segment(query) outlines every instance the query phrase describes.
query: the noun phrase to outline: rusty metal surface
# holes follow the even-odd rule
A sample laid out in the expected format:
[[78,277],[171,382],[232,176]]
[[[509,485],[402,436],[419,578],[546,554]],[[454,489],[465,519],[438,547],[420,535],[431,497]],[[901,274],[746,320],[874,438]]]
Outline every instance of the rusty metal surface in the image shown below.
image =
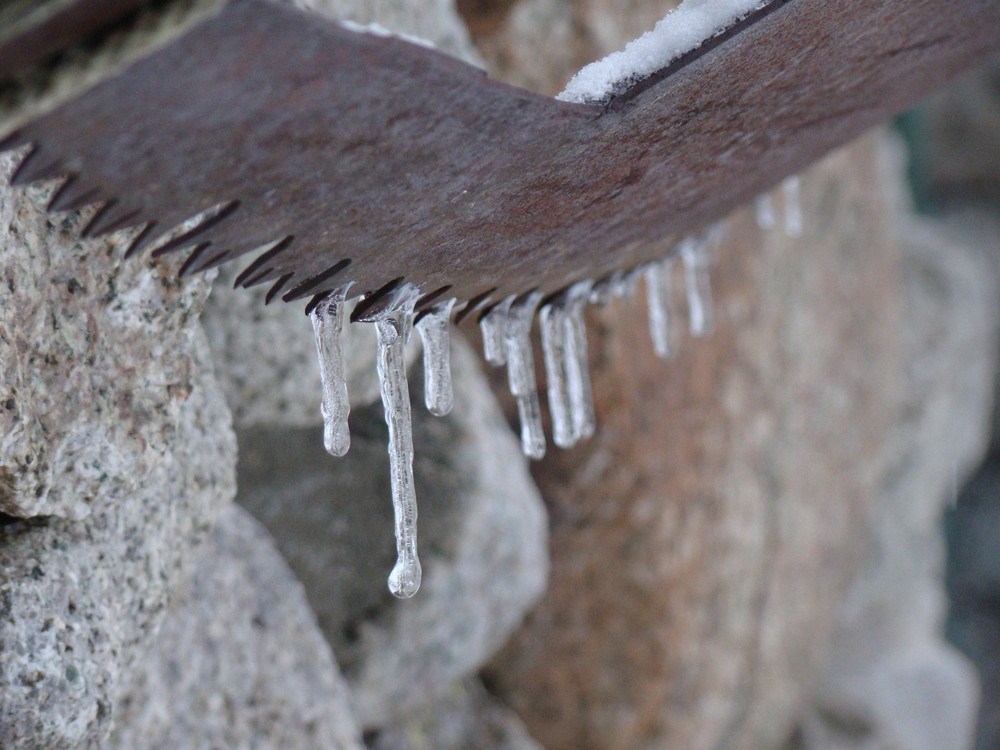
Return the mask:
[[1000,0],[789,0],[774,3],[732,34],[600,107],[565,104],[491,81],[474,68],[408,42],[349,31],[313,15],[263,0],[241,0],[168,46],[26,127],[12,143],[37,143],[16,182],[68,172],[74,178],[54,201],[58,209],[101,198],[112,201],[90,226],[91,233],[148,221],[156,222],[134,249],[209,207],[225,204],[221,215],[185,239],[195,250],[187,269],[195,271],[253,250],[269,251],[241,281],[251,283],[284,279],[271,295],[303,299],[353,280],[352,295],[369,293],[402,280],[464,300],[539,290],[550,293],[582,278],[596,278],[663,253],[663,239],[704,225],[906,106],[994,48],[1000,38]]

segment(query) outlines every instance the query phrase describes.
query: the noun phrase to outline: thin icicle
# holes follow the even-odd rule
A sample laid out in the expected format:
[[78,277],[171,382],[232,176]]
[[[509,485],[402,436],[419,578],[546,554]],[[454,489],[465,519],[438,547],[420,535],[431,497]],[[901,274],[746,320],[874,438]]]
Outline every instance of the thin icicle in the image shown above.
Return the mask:
[[762,193],[755,200],[755,211],[757,223],[760,229],[766,231],[771,229],[775,226],[776,220],[772,198],[769,193]]
[[687,238],[681,243],[680,252],[684,268],[685,284],[689,315],[689,324],[691,335],[698,337],[709,336],[714,327],[707,247],[708,242],[707,238]]
[[644,270],[644,266],[638,266],[621,274],[615,283],[612,290],[613,296],[619,299],[631,299],[634,295],[638,287],[639,281],[643,274]]
[[560,447],[567,448],[593,434],[595,425],[594,411],[588,367],[586,334],[583,319],[583,312],[591,292],[590,281],[575,285],[559,298],[541,309],[540,317],[548,396],[553,423],[553,441]]
[[522,450],[529,458],[540,459],[545,454],[545,441],[542,425],[535,376],[530,334],[534,313],[540,300],[540,294],[533,293],[511,305],[505,316],[504,341],[506,347],[509,388],[517,403],[521,427]]
[[670,319],[670,272],[673,262],[673,257],[669,256],[660,261],[649,264],[644,270],[644,276],[646,287],[650,333],[655,353],[663,359],[669,359],[673,355]]
[[446,416],[453,408],[453,393],[450,366],[450,316],[455,300],[453,299],[435,307],[420,318],[416,325],[422,341],[423,349],[423,357],[425,404],[430,413],[436,416]]
[[796,174],[785,179],[782,185],[784,196],[784,222],[786,235],[793,238],[801,237],[804,229],[803,215],[801,205],[801,191],[800,179]]
[[568,359],[565,312],[559,303],[551,303],[542,307],[539,316],[549,407],[552,420],[553,440],[558,447],[567,448],[573,444],[573,421],[569,382],[566,370],[566,363]]
[[321,411],[324,422],[324,448],[334,456],[344,456],[350,448],[350,437],[348,418],[350,409],[341,341],[344,319],[344,304],[346,289],[339,289],[318,305],[310,314],[319,361],[322,391]]
[[506,324],[508,311],[515,297],[509,297],[496,305],[480,319],[480,327],[483,341],[484,357],[488,363],[494,366],[501,366],[507,362],[507,350],[504,332]]
[[566,349],[567,358],[566,367],[570,395],[573,433],[573,443],[591,437],[595,430],[596,423],[590,377],[585,324],[583,317],[591,286],[590,282],[582,282],[569,289],[565,305]]
[[397,561],[388,579],[389,589],[398,598],[410,598],[418,591],[421,580],[421,568],[417,553],[417,509],[412,465],[413,452],[411,416],[408,386],[406,376],[405,346],[412,326],[415,294],[400,295],[398,302],[375,319],[378,343],[377,369],[381,387],[381,393],[389,435],[388,451],[390,460],[391,490],[394,509]]

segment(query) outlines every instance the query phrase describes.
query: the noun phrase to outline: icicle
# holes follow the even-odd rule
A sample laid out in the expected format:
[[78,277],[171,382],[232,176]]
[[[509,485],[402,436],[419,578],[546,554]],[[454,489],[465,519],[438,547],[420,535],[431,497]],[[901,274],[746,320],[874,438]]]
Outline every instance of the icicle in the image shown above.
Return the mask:
[[521,427],[522,450],[529,458],[540,459],[545,454],[545,441],[541,420],[530,337],[531,323],[540,298],[539,293],[533,293],[511,305],[504,316],[504,340],[507,356],[508,379],[511,392],[517,403]]
[[397,561],[389,577],[389,589],[397,598],[410,598],[420,589],[421,569],[417,554],[417,510],[412,466],[413,458],[412,430],[409,394],[406,376],[405,347],[412,325],[415,294],[401,294],[397,302],[375,319],[378,343],[377,367],[386,421],[389,429],[389,450],[392,500],[394,508]]
[[755,211],[757,224],[761,230],[769,230],[774,227],[776,222],[772,198],[769,193],[762,193],[755,200]]
[[435,307],[420,318],[416,325],[422,341],[423,353],[425,404],[430,413],[436,416],[444,416],[453,409],[453,393],[450,368],[450,349],[449,344],[450,316],[455,300],[453,299]]
[[704,238],[687,238],[681,243],[680,252],[684,268],[686,292],[689,314],[689,325],[691,334],[697,337],[704,337],[709,335],[713,329],[712,298],[710,283],[707,248],[708,237]]
[[628,271],[618,270],[600,281],[593,284],[589,296],[589,303],[602,307],[606,306],[613,299],[627,299],[631,298],[638,284],[641,268],[634,268]]
[[324,447],[333,456],[345,456],[350,446],[350,434],[348,424],[350,405],[348,396],[341,342],[344,319],[344,302],[347,288],[342,288],[320,303],[310,314],[319,360],[322,391],[321,411],[324,422]]
[[785,202],[784,210],[785,230],[787,236],[794,238],[801,237],[804,227],[801,200],[800,179],[796,174],[784,180],[782,185]]
[[507,362],[507,350],[504,332],[508,311],[515,297],[508,297],[494,307],[480,319],[480,325],[483,341],[484,357],[488,363],[494,366],[501,366]]
[[646,287],[650,332],[655,353],[663,359],[668,359],[673,355],[671,338],[670,313],[670,272],[674,257],[669,256],[663,260],[649,264],[644,270],[644,276]]
[[565,305],[566,349],[567,358],[566,369],[569,387],[573,431],[572,435],[573,443],[592,436],[596,425],[590,377],[585,324],[583,317],[591,286],[590,282],[580,282],[568,291]]
[[558,303],[552,303],[541,307],[539,318],[549,406],[552,422],[553,440],[557,446],[565,448],[572,445],[573,424],[570,400],[569,385],[565,365],[567,360],[565,315]]
[[631,299],[634,295],[638,287],[639,280],[645,269],[644,265],[632,269],[622,274],[613,286],[612,292],[613,296],[619,299]]

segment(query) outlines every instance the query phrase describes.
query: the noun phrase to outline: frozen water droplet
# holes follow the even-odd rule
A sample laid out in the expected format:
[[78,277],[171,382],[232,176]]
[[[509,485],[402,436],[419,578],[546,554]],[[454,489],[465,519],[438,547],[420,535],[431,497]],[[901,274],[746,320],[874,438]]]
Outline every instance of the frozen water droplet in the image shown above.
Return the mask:
[[800,179],[796,174],[784,180],[782,187],[784,195],[784,217],[785,231],[788,237],[796,238],[802,235],[804,228],[801,199]]
[[769,193],[763,193],[756,198],[754,204],[757,224],[761,230],[770,230],[775,226],[776,220],[772,198]]
[[346,289],[340,289],[321,302],[310,314],[319,360],[322,392],[321,411],[324,422],[324,445],[326,450],[334,456],[344,456],[350,447],[350,434],[348,424],[350,405],[347,389],[341,340],[344,321],[344,304]]
[[436,416],[446,416],[453,408],[453,393],[450,366],[450,348],[449,344],[450,316],[455,300],[453,299],[435,307],[421,317],[416,326],[421,338],[423,347],[423,364],[425,383],[425,404],[430,413]]
[[507,314],[514,299],[512,295],[496,305],[480,319],[480,327],[483,341],[484,357],[489,364],[495,366],[501,366],[507,362],[507,350],[504,332],[507,319]]
[[541,309],[540,317],[548,396],[553,423],[553,441],[560,447],[567,448],[592,435],[595,428],[594,408],[588,366],[586,334],[583,316],[585,306],[591,294],[591,281],[577,283],[556,300]]
[[670,315],[670,273],[673,263],[673,257],[669,256],[659,261],[648,264],[643,271],[646,288],[650,332],[655,354],[664,359],[669,359],[673,354]]
[[686,293],[689,313],[689,325],[691,334],[698,337],[708,336],[713,329],[712,298],[710,284],[707,238],[687,238],[681,243],[680,252],[684,268]]
[[391,491],[394,509],[397,561],[388,579],[390,591],[399,598],[411,598],[420,587],[421,569],[417,553],[417,511],[412,464],[413,456],[411,413],[406,371],[405,348],[413,321],[413,306],[417,298],[416,290],[411,287],[398,296],[396,301],[374,320],[378,342],[377,367],[386,421],[388,425]]
[[530,332],[534,314],[541,297],[539,293],[532,293],[510,305],[506,313],[503,328],[507,359],[508,379],[511,393],[516,398],[521,427],[522,451],[530,458],[541,459],[545,452],[545,441],[541,420],[530,337]]

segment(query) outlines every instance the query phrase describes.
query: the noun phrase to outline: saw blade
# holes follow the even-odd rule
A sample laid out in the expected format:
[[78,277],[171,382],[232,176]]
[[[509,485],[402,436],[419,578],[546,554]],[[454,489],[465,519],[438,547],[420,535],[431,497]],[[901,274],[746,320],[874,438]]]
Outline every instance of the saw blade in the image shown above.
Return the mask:
[[64,175],[68,179],[51,202],[54,211],[102,203],[85,233],[98,234],[143,224],[131,252],[159,245],[155,252],[189,251],[185,273],[202,270],[256,251],[257,258],[239,279],[243,285],[271,282],[270,299],[316,299],[350,282],[349,297],[365,295],[356,317],[372,316],[391,290],[409,283],[424,294],[417,310],[446,295],[476,305],[534,291],[547,296],[584,279],[595,279],[665,254],[666,241],[702,227],[906,106],[995,48],[1000,36],[999,0],[882,0],[776,0],[601,106],[564,103],[493,81],[476,68],[406,40],[351,30],[312,13],[264,0],[241,0],[226,5],[184,34],[20,128],[3,145],[34,147],[13,179],[17,184]]

